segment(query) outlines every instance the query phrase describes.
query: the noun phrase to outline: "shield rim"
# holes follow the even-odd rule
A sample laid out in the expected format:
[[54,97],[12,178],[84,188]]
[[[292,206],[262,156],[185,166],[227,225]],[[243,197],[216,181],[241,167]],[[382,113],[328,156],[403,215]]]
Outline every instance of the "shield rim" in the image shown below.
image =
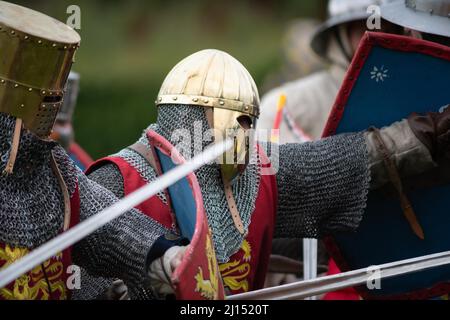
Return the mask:
[[[192,172],[185,177],[193,191],[196,209],[196,216],[195,231],[206,228],[203,232],[210,233],[208,219],[203,203],[203,199],[200,186],[194,172]],[[174,163],[178,165],[184,164],[186,160],[174,146],[165,138],[153,130],[149,129],[146,133],[152,148],[157,148],[167,156],[171,158]],[[172,275],[171,280],[173,284],[179,285],[181,276],[192,260],[192,253],[197,246],[203,246],[203,243],[200,243],[201,235],[199,232],[195,232],[186,251],[180,266],[176,269]],[[225,294],[222,281],[219,270],[216,271],[219,276],[219,290],[218,294],[219,298],[226,295]],[[155,160],[160,168],[161,168],[157,155],[155,156]]]
[[[334,135],[343,116],[346,105],[354,86],[373,47],[381,47],[406,52],[419,53],[450,61],[450,47],[438,44],[433,42],[417,39],[405,36],[382,33],[366,32],[361,41],[354,57],[345,77],[330,113],[330,115],[323,132],[322,137],[325,138]],[[354,288],[363,299],[370,300],[379,299],[388,300],[411,299],[424,299],[439,296],[450,292],[450,282],[441,282],[430,288],[426,288],[407,293],[393,295],[373,296],[366,290],[359,287]],[[323,240],[328,251],[342,272],[350,271],[351,270],[337,244],[333,236],[328,236]]]

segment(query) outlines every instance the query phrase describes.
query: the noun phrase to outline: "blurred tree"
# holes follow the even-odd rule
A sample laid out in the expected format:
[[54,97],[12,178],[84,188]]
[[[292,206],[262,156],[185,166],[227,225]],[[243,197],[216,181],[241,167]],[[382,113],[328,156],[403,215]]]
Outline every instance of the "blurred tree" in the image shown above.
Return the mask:
[[81,75],[81,89],[79,103],[74,120],[78,141],[96,158],[113,152],[133,142],[143,129],[155,119],[156,111],[154,101],[164,77],[179,60],[191,53],[204,48],[216,48],[230,52],[247,67],[259,86],[268,72],[278,69],[281,59],[281,44],[285,28],[293,18],[308,16],[321,18],[325,1],[271,0],[235,0],[221,1],[199,0],[181,1],[177,0],[57,0],[18,0],[14,2],[45,13],[65,22],[68,17],[66,10],[69,5],[78,5],[81,9],[82,28],[79,32],[83,40],[74,67]]

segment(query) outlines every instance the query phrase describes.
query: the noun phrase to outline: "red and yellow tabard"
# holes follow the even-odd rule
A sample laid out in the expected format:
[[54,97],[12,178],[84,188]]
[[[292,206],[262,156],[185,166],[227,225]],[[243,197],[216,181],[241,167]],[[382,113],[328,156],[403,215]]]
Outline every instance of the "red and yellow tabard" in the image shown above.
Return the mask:
[[263,288],[272,246],[273,233],[275,224],[277,205],[277,191],[275,175],[261,175],[260,186],[259,191],[247,236],[238,252],[230,257],[229,262],[219,265],[224,285],[231,294],[242,293]]
[[[262,288],[264,284],[266,274],[271,250],[277,203],[277,194],[276,180],[274,175],[262,175],[257,199],[246,239],[243,242],[239,251],[233,255],[227,263],[219,265],[219,269],[221,274],[224,285],[228,293],[233,294],[240,293]],[[115,156],[111,156],[99,160],[90,167],[87,172],[91,172],[97,168],[110,163],[116,164],[124,178],[124,190],[125,196],[143,186],[147,183],[141,176],[137,170],[122,158]],[[170,229],[174,224],[172,212],[169,205],[162,202],[160,198],[154,196],[139,206],[137,208],[145,214]],[[158,167],[155,171],[160,172]],[[263,161],[263,163],[268,163],[268,161]]]
[[[70,298],[70,292],[67,287],[67,280],[69,276],[67,269],[71,264],[71,249],[69,248],[38,266],[29,272],[23,275],[5,287],[0,289],[0,300],[65,300]],[[30,252],[29,249],[14,247],[0,242],[0,269],[4,269]],[[71,197],[71,215],[70,228],[79,222],[79,197],[78,188]]]

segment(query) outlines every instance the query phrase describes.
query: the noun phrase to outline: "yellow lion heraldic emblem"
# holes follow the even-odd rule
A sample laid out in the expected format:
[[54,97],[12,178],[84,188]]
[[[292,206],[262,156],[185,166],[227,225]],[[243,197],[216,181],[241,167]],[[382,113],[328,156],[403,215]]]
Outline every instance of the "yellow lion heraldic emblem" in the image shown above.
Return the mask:
[[[7,288],[0,288],[0,297],[7,300],[34,300],[38,298],[44,300],[48,300],[50,295],[44,273],[42,269],[43,267],[47,273],[52,293],[53,292],[58,292],[60,299],[65,299],[67,298],[65,285],[61,278],[63,271],[62,252],[55,257],[56,261],[48,260],[41,266],[36,267],[30,272],[16,279],[11,290]],[[29,249],[12,248],[6,244],[5,248],[0,248],[0,262],[4,262],[3,268],[7,267],[24,256],[29,253]]]
[[209,232],[206,237],[206,253],[208,261],[209,280],[205,280],[202,268],[198,267],[199,271],[195,276],[196,284],[196,292],[200,292],[203,297],[207,299],[214,300],[218,299],[218,283],[219,279],[217,262],[211,239]]
[[208,260],[209,280],[205,280],[202,268],[199,266],[199,272],[196,274],[195,279],[197,283],[196,288],[196,292],[200,292],[202,296],[209,300],[217,299],[218,295],[218,285],[219,277],[216,271],[219,269],[223,279],[224,285],[228,287],[232,290],[237,290],[241,289],[244,291],[248,291],[249,286],[246,278],[250,272],[251,247],[247,240],[244,240],[241,249],[244,252],[243,259],[246,263],[242,263],[238,260],[235,260],[228,263],[221,264],[218,269],[217,262],[210,235],[208,233],[206,240],[206,251]]
[[240,250],[243,251],[243,261],[238,260],[234,260],[230,262],[226,263],[220,265],[219,269],[223,278],[224,284],[226,286],[232,290],[235,291],[242,289],[245,293],[249,290],[249,286],[247,278],[251,270],[250,262],[251,258],[251,247],[248,241],[244,239]]

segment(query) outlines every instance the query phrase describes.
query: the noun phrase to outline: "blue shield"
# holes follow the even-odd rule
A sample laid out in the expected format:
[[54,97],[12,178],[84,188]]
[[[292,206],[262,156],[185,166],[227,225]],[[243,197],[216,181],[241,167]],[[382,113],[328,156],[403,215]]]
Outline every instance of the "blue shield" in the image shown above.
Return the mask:
[[[362,41],[337,98],[323,136],[364,130],[372,126],[379,128],[405,118],[413,112],[423,113],[437,110],[450,103],[450,48],[433,43],[400,36],[377,33],[367,33]],[[408,191],[408,196],[425,234],[425,240],[421,240],[414,234],[401,209],[399,199],[380,192],[370,192],[368,199],[368,206],[359,229],[355,233],[335,235],[328,240],[330,251],[342,271],[364,268],[370,266],[450,250],[450,212],[449,208],[450,184],[442,184],[438,186],[428,187],[421,186]],[[418,299],[435,297],[450,292],[450,265],[381,281],[381,288],[369,290],[366,285],[357,289],[362,296],[369,299],[402,298]]]

